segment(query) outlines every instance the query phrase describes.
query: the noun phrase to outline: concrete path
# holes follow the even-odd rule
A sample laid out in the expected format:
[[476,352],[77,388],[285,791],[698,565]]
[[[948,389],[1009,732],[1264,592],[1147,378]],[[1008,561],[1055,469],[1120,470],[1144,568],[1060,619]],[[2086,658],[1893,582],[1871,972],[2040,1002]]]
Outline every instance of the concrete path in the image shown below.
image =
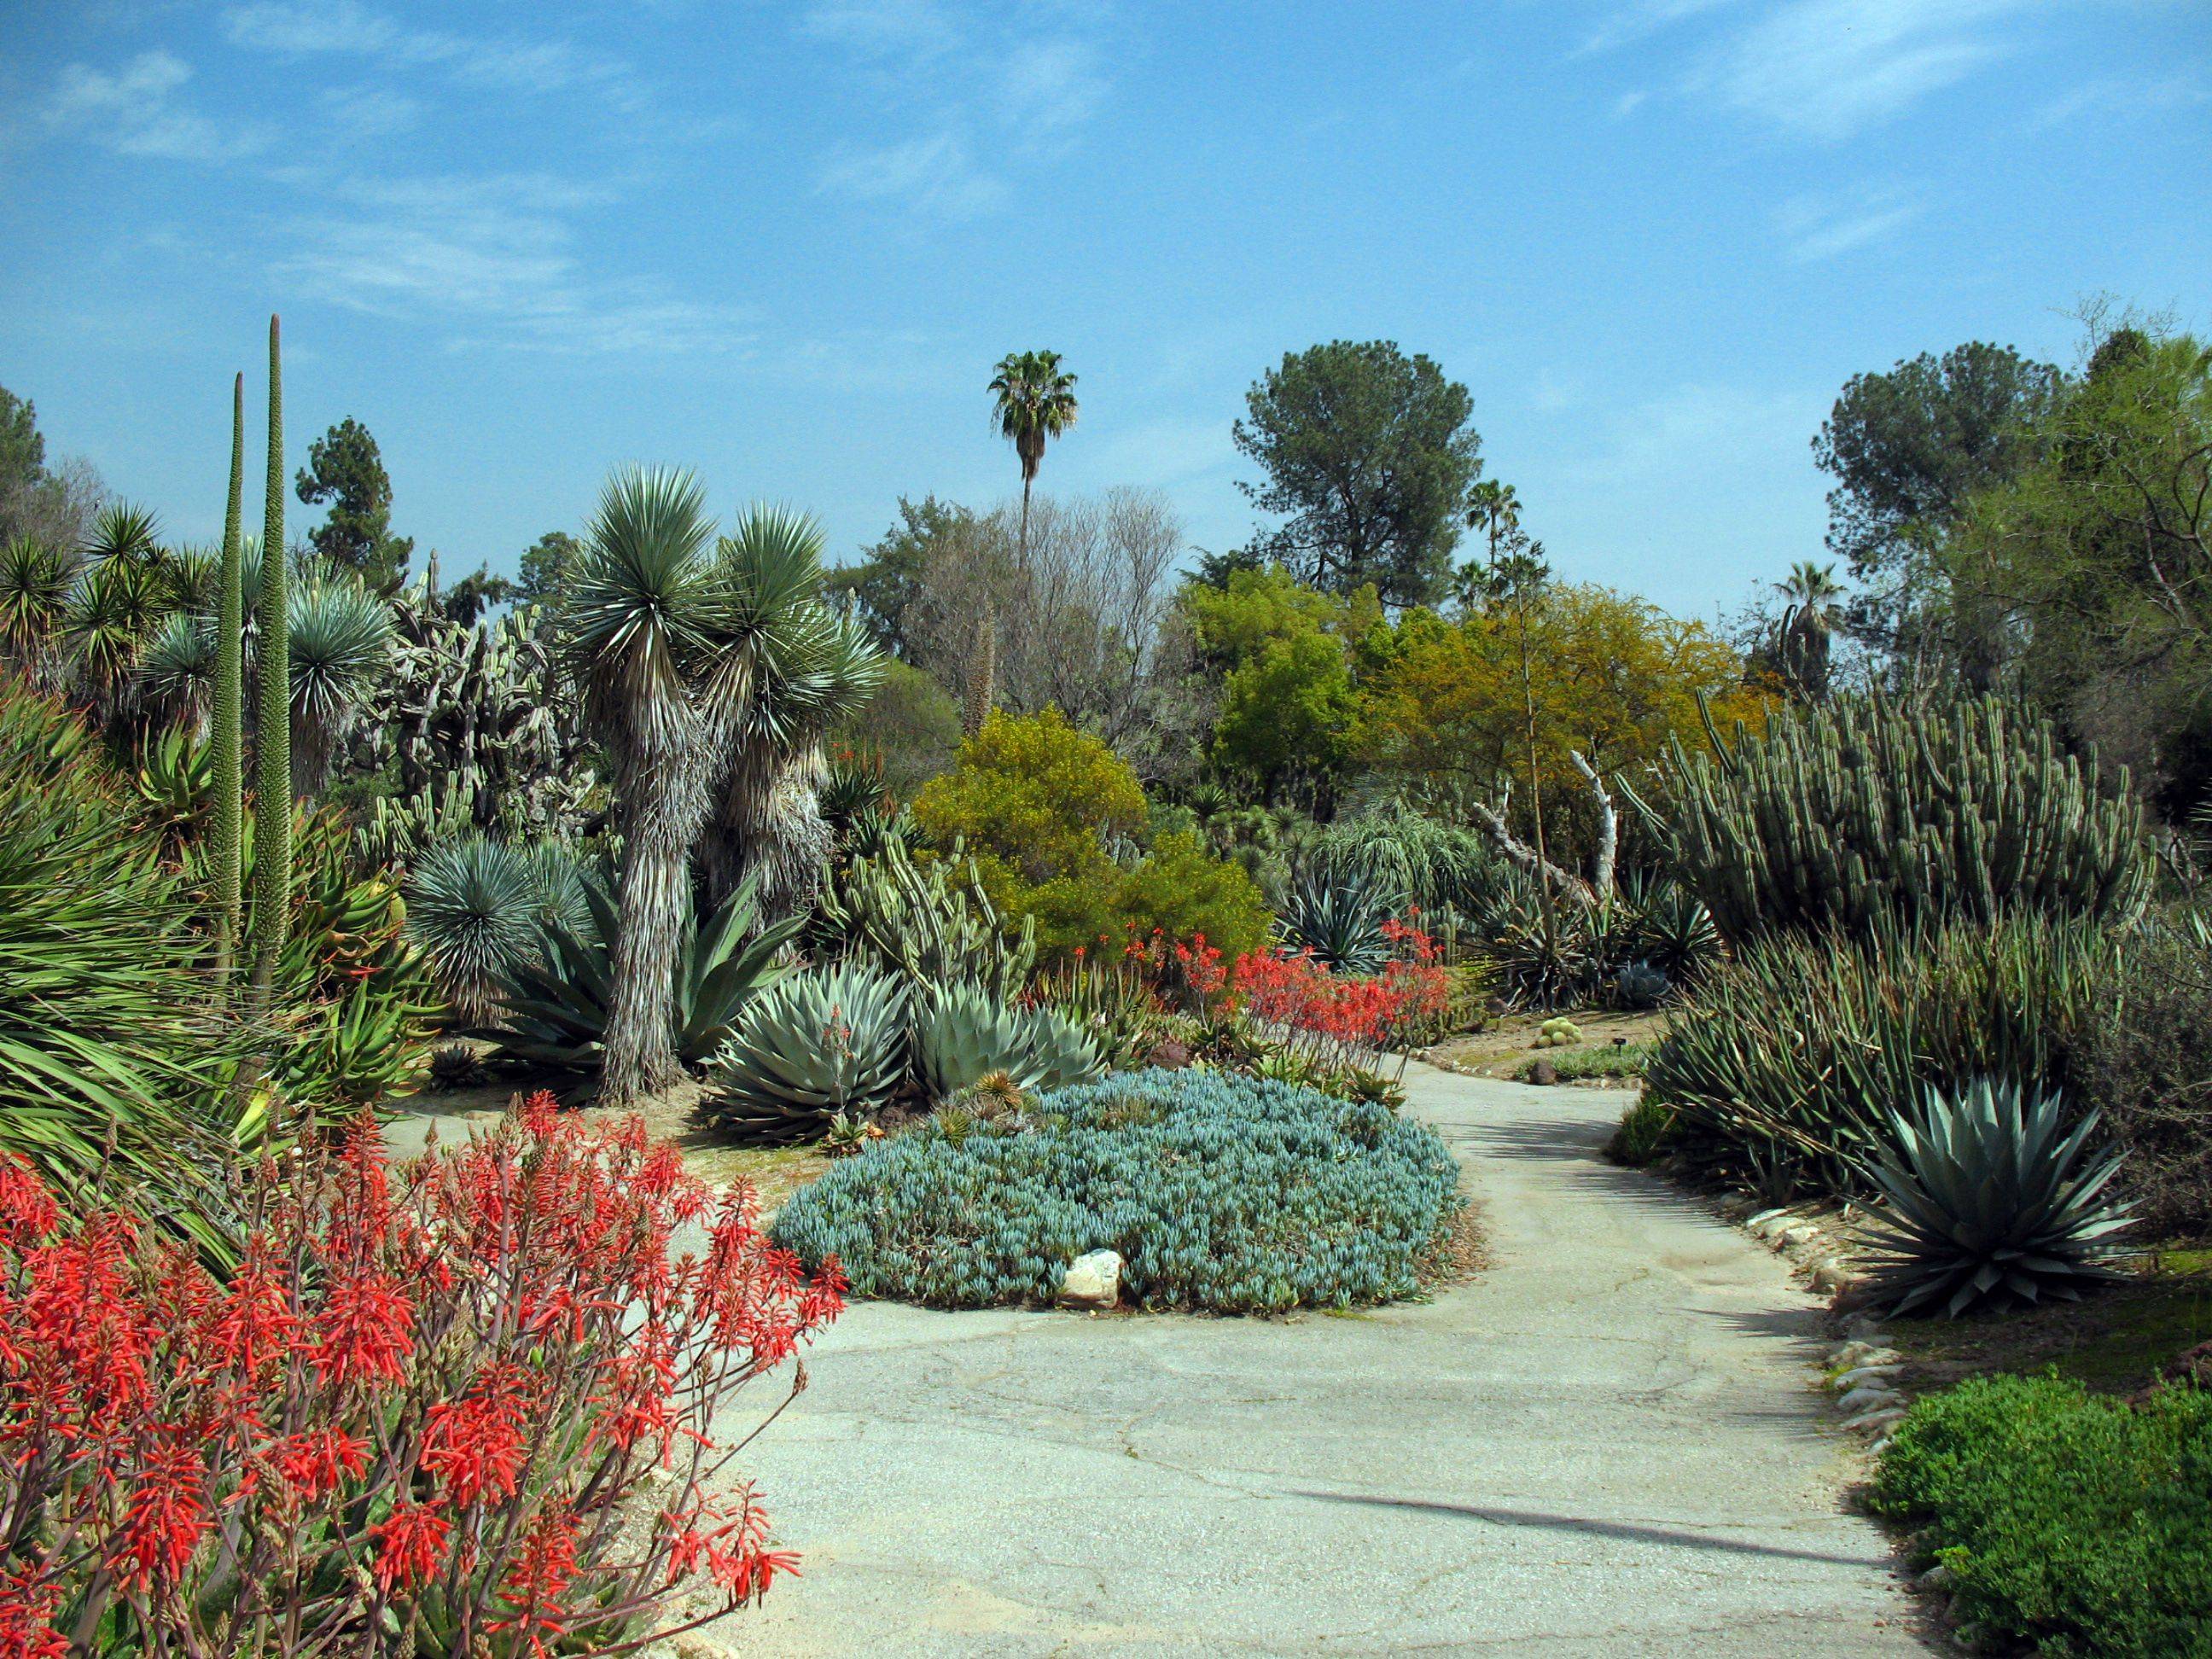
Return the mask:
[[1431,1304],[1290,1322],[1000,1311],[943,1314],[877,1303],[856,1307],[813,1352],[811,1388],[746,1454],[785,1543],[805,1553],[806,1574],[715,1632],[750,1655],[1470,1654],[1735,1656],[1891,1655],[1922,1652],[1881,1533],[1838,1504],[1847,1448],[1811,1382],[1818,1316],[1776,1260],[1663,1184],[1598,1158],[1625,1096],[1455,1077],[1414,1067],[1410,1109],[1436,1124],[1466,1162],[1486,1218],[1492,1266]]

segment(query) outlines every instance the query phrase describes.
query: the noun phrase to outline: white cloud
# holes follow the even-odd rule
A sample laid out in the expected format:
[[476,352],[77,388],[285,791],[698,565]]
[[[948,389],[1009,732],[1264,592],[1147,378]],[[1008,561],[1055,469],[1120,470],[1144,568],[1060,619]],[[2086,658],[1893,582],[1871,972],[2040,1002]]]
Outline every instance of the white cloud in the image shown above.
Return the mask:
[[2056,125],[2085,114],[2105,116],[2136,116],[2191,109],[2212,102],[2212,83],[2196,73],[2185,73],[2160,79],[2135,81],[2109,76],[2091,81],[2047,105],[2030,125],[2039,130]]
[[2018,37],[1990,26],[2033,7],[2033,0],[1795,0],[1769,9],[1726,43],[1705,74],[1705,83],[1727,103],[1783,128],[1820,139],[1838,140],[1897,114],[1931,94],[1948,87],[2012,49]]
[[933,57],[953,46],[959,32],[945,9],[935,0],[819,0],[808,7],[800,21],[801,31],[814,39],[842,46],[872,58]]
[[191,67],[166,51],[143,52],[112,74],[80,63],[64,66],[45,106],[46,120],[56,130],[75,132],[123,155],[206,162],[234,160],[266,148],[270,139],[265,128],[255,122],[228,125],[177,105],[171,96],[192,78]]
[[1054,130],[1079,125],[1094,115],[1107,96],[1108,82],[1100,69],[1097,49],[1089,42],[1068,36],[1023,43],[1014,50],[1005,63],[994,112],[1005,125],[1032,130]]
[[1106,6],[1039,0],[1014,17],[960,0],[814,0],[797,22],[799,34],[842,52],[879,94],[876,101],[891,121],[891,131],[877,141],[851,143],[828,155],[817,175],[821,190],[942,219],[969,219],[993,210],[1012,198],[1006,174],[1058,160],[1077,131],[1104,106],[1113,85],[1100,33],[1111,12]]
[[562,40],[485,39],[434,29],[413,29],[351,0],[305,4],[283,0],[255,0],[230,8],[224,15],[226,33],[233,44],[289,57],[338,54],[393,64],[436,68],[457,82],[539,95],[588,88],[628,108],[644,101],[624,63]]
[[966,141],[955,132],[943,131],[877,149],[848,151],[832,158],[822,169],[817,186],[824,191],[848,195],[861,200],[891,202],[938,217],[963,221],[1000,207],[1008,196],[1006,183],[976,167]]
[[295,250],[278,269],[311,297],[366,313],[453,325],[455,345],[515,347],[592,354],[631,353],[689,354],[741,349],[751,340],[751,318],[739,307],[674,299],[641,283],[599,281],[586,271],[576,252],[578,238],[566,215],[606,201],[600,191],[538,176],[348,181],[336,193],[349,210],[301,218],[286,229],[286,241]]
[[325,125],[351,139],[362,140],[388,137],[414,129],[422,120],[422,106],[416,100],[382,88],[328,88],[320,95]]
[[1894,191],[1862,191],[1840,198],[1803,196],[1783,205],[1775,215],[1776,228],[1788,242],[1790,257],[1802,264],[1828,258],[1885,240],[1921,216],[1923,205],[1902,198]]
[[1725,0],[1644,0],[1608,12],[1584,44],[1584,52],[1601,52],[1638,44],[1665,31],[1705,25],[1680,89],[1692,99],[1714,102],[1800,137],[1833,142],[1896,117],[1927,98],[1963,81],[2020,47],[2030,16],[2050,9],[2056,0],[1785,0],[1750,7]]
[[1603,437],[1561,471],[1561,478],[1576,487],[1615,489],[1692,477],[1763,475],[1786,458],[1793,468],[1802,465],[1808,437],[1827,410],[1822,398],[1814,396],[1762,392],[1721,384],[1691,383],[1613,416]]

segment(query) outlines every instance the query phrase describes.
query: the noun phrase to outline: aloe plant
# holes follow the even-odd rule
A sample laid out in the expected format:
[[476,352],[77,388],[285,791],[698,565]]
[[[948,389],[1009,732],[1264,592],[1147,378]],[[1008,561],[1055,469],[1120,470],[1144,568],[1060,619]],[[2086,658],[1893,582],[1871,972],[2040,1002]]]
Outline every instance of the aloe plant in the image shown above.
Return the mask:
[[2016,1083],[1983,1077],[1950,1095],[1931,1089],[1917,1114],[1890,1114],[1889,1146],[1866,1172],[1887,1202],[1875,1225],[1881,1253],[1871,1288],[1898,1314],[1938,1311],[1953,1317],[1978,1307],[2034,1304],[2047,1297],[2077,1299],[2082,1287],[2113,1279],[2118,1235],[2130,1224],[2132,1206],[2108,1194],[2124,1156],[2117,1148],[2087,1156],[2099,1119],[2094,1111],[2069,1129],[2064,1105],[2056,1092],[2025,1092]]

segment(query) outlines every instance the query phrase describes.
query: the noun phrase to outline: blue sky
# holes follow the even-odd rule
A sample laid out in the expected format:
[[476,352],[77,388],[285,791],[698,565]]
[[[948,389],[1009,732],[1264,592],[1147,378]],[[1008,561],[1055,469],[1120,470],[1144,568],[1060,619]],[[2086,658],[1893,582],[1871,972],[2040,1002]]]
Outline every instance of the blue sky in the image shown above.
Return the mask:
[[371,427],[395,479],[397,527],[460,568],[507,568],[542,530],[580,527],[611,465],[637,459],[696,466],[722,512],[765,496],[815,510],[841,558],[882,531],[901,492],[990,503],[1015,484],[1014,459],[988,427],[983,383],[1004,351],[1049,345],[1080,374],[1082,421],[1045,462],[1047,488],[1153,485],[1170,493],[1199,548],[1235,546],[1251,527],[1228,431],[1249,384],[1285,350],[1331,337],[1393,337],[1470,386],[1490,472],[1515,484],[1558,569],[1707,616],[1818,549],[1826,512],[1808,441],[1845,377],[1977,337],[2069,360],[2077,301],[2099,290],[2212,323],[2212,6],[2201,0],[1549,0],[1449,4],[654,0],[402,5],[378,0],[251,0],[234,5],[0,0],[0,384],[33,398],[54,450],[82,454],[184,538],[220,528],[230,373],[256,380],[266,313],[284,313],[291,448],[349,414]]

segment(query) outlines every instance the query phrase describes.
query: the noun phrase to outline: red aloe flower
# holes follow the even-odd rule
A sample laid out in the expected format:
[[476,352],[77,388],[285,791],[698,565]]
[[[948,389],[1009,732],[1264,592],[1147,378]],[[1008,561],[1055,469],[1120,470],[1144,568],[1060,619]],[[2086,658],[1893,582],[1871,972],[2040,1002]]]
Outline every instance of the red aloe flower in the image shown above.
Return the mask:
[[410,1504],[398,1506],[386,1521],[371,1528],[370,1535],[379,1547],[373,1570],[376,1582],[387,1595],[402,1588],[420,1584],[435,1574],[442,1559],[450,1529],[447,1521],[424,1505]]

